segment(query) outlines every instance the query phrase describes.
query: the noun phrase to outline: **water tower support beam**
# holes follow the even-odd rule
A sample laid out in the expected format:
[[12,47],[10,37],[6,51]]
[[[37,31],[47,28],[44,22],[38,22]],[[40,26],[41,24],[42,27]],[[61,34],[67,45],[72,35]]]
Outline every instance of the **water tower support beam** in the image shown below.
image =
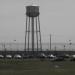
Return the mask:
[[28,53],[29,51],[29,43],[30,31],[30,18],[29,16],[29,20],[28,24],[29,22],[28,27]]
[[39,22],[38,26],[39,24],[39,29],[40,41],[40,47],[42,53],[42,48],[41,37],[40,25],[39,15],[38,18],[38,24]]
[[26,43],[27,31],[27,19],[28,19],[26,15],[26,24],[25,35],[25,48],[24,49],[26,54]]
[[37,23],[37,16],[36,18],[36,33],[37,45],[37,54],[38,52],[38,34]]
[[32,17],[32,51],[34,55],[34,17]]

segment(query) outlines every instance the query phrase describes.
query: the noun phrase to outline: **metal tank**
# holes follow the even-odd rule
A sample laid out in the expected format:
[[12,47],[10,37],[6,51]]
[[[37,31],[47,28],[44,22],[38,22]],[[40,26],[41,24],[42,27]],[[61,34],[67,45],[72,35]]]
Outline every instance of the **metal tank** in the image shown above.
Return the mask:
[[26,6],[26,15],[30,17],[35,17],[39,16],[39,6]]

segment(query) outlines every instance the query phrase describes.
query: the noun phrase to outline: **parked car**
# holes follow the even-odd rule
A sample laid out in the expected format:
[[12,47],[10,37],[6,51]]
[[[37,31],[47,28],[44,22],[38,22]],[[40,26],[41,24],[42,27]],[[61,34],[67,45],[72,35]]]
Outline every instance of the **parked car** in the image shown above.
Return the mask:
[[64,57],[60,56],[56,56],[58,57],[55,57],[54,61],[64,61]]
[[13,58],[17,59],[21,59],[23,57],[21,55],[17,54],[13,56],[15,57]]
[[55,58],[56,56],[52,54],[49,54],[47,57],[51,59]]
[[71,61],[75,61],[75,55],[71,55],[70,59]]
[[64,57],[65,58],[70,58],[70,55],[69,54],[65,54]]
[[0,59],[4,58],[4,56],[2,55],[0,55]]
[[47,56],[43,53],[42,52],[39,56],[41,57],[39,58],[47,58]]
[[12,57],[12,55],[6,55],[6,58],[11,59]]

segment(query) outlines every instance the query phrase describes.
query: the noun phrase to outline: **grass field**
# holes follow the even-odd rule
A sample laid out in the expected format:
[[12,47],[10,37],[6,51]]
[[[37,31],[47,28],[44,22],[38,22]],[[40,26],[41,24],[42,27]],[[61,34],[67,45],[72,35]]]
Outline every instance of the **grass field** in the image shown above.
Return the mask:
[[24,60],[20,59],[22,60],[18,59],[17,60],[15,59],[10,60],[12,59],[0,59],[0,75],[75,75],[75,62],[73,61],[65,61],[55,62],[57,61],[53,62],[49,61],[50,60],[46,60],[40,61],[39,59],[35,60],[37,59],[30,60],[32,59],[29,60],[29,59]]

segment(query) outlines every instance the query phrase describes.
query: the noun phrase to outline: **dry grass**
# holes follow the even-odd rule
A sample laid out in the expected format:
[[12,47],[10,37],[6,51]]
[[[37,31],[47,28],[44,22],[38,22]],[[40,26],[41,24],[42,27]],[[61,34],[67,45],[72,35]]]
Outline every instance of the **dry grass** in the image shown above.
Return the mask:
[[26,60],[22,60],[18,59],[20,60],[12,59],[13,60],[9,59],[4,59],[6,60],[2,59],[0,61],[0,75],[67,75],[65,74],[70,75],[75,75],[75,62],[74,61],[70,62],[72,61],[66,61],[56,62],[52,62],[48,60],[41,61],[38,59],[39,60],[35,59],[31,60],[27,59]]

